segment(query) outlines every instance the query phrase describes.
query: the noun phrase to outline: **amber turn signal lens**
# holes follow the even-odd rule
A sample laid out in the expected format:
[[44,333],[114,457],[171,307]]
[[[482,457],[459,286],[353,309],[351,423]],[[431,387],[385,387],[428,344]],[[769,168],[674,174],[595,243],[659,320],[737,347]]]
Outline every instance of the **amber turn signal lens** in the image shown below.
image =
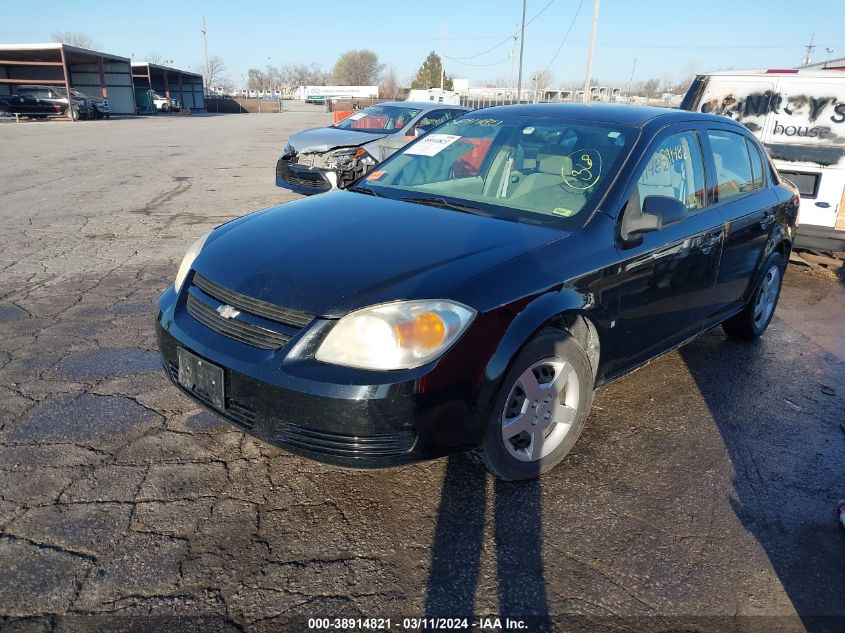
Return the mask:
[[412,320],[396,325],[395,330],[400,347],[426,350],[435,348],[442,344],[446,336],[446,326],[442,318],[434,312],[429,311],[420,314]]

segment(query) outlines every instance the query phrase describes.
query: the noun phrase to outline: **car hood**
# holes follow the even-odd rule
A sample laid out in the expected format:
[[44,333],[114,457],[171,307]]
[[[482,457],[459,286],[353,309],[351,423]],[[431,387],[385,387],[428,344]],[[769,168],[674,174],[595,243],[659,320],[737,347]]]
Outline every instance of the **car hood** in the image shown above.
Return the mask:
[[226,288],[267,302],[322,316],[340,316],[361,307],[393,300],[420,298],[449,298],[447,291],[479,274],[525,252],[569,235],[560,229],[524,224],[344,191],[335,191],[288,203],[239,219],[214,231],[194,264],[195,270]]
[[294,134],[287,141],[298,153],[321,153],[336,147],[344,147],[362,145],[382,138],[387,135],[328,127],[322,127],[305,130]]

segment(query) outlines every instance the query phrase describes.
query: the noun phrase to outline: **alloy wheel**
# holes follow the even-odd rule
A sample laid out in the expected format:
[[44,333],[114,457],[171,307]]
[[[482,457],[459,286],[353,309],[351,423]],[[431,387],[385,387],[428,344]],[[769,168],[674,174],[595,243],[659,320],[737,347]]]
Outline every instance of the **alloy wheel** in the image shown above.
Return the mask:
[[571,364],[560,358],[549,358],[534,363],[521,374],[513,386],[507,398],[501,420],[503,441],[508,452],[518,460],[531,462],[539,460],[553,452],[561,443],[572,428],[578,411],[579,399],[579,382],[577,374]]
[[772,265],[767,271],[762,281],[760,289],[758,293],[754,308],[754,323],[758,327],[768,322],[774,309],[778,297],[780,286],[780,270],[778,266]]

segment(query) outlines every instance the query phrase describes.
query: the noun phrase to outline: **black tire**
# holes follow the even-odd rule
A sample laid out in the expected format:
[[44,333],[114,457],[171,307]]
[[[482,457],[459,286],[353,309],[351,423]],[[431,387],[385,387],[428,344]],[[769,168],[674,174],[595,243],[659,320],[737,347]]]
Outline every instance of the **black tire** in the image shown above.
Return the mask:
[[749,302],[743,310],[721,324],[725,332],[730,337],[743,340],[752,340],[761,336],[767,328],[774,314],[779,299],[786,263],[780,253],[775,252],[769,255],[762,269],[763,274]]
[[[513,363],[499,389],[482,445],[470,453],[471,457],[499,479],[508,480],[522,480],[535,478],[557,465],[569,452],[583,429],[586,417],[592,404],[594,380],[590,362],[581,346],[564,331],[554,328],[545,328],[526,345]],[[510,440],[504,438],[504,421],[514,406],[520,408],[518,397],[520,377],[532,367],[548,360],[561,361],[570,366],[577,379],[577,385],[568,384],[577,395],[577,403],[574,415],[568,429],[550,452],[530,461],[524,461],[514,456],[513,451],[528,450],[518,448],[519,436]],[[542,430],[548,439],[555,430],[556,424]],[[559,399],[575,397],[572,393],[568,395],[561,393]],[[533,415],[534,425],[539,417]],[[506,446],[505,442],[511,442],[510,447]],[[543,412],[542,408],[533,411]],[[521,410],[527,410],[523,404]]]

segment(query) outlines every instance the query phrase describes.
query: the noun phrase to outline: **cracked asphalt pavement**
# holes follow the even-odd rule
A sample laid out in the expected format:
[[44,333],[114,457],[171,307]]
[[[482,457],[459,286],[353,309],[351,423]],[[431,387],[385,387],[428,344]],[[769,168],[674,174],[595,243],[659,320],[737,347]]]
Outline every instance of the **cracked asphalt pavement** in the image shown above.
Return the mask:
[[328,115],[317,109],[282,114],[202,116],[0,125],[0,631],[165,630],[306,630],[308,616],[392,617],[392,630],[403,630],[401,616],[496,615],[525,619],[527,630],[845,630],[845,531],[836,523],[835,504],[845,493],[845,286],[790,266],[779,308],[765,338],[749,345],[730,342],[718,330],[599,391],[584,434],[564,463],[537,483],[496,483],[461,456],[387,471],[348,472],[312,463],[252,439],[177,393],[159,367],[152,325],[157,294],[171,283],[182,254],[194,239],[227,219],[296,197],[273,186],[273,165],[289,132],[327,122]]

